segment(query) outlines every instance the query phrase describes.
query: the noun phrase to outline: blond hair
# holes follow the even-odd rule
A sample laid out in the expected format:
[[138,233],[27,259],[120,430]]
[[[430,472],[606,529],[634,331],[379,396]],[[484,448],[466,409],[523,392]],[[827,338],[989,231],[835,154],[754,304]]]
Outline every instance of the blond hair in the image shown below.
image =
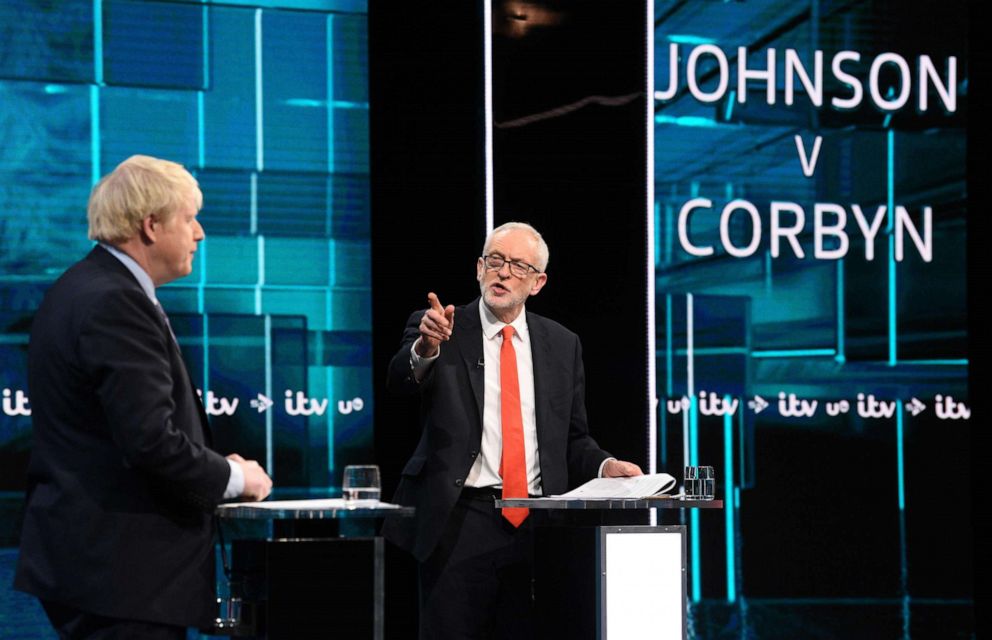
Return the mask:
[[541,234],[532,225],[522,222],[511,221],[503,224],[495,228],[488,234],[483,246],[483,255],[487,254],[491,244],[496,236],[516,230],[525,231],[531,235],[535,241],[537,246],[536,264],[534,265],[539,271],[544,272],[547,267],[549,259],[549,249]]
[[162,223],[167,222],[176,211],[192,203],[198,211],[202,206],[202,194],[194,177],[180,164],[170,161],[142,155],[134,155],[122,162],[109,174],[103,177],[92,190],[89,200],[87,212],[90,239],[112,243],[124,242],[140,233],[143,219],[154,214]]

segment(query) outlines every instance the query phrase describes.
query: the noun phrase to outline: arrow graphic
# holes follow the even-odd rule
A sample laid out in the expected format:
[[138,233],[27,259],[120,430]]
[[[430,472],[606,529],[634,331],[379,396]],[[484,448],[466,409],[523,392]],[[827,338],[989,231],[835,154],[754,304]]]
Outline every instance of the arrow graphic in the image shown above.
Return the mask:
[[766,401],[760,396],[756,395],[752,400],[748,401],[748,407],[752,409],[756,414],[760,413],[769,406],[767,401]]
[[258,393],[257,398],[250,401],[250,406],[257,409],[258,413],[262,413],[273,405],[273,401],[265,395]]
[[920,414],[926,409],[926,405],[914,396],[908,404],[907,402],[906,408],[914,417]]

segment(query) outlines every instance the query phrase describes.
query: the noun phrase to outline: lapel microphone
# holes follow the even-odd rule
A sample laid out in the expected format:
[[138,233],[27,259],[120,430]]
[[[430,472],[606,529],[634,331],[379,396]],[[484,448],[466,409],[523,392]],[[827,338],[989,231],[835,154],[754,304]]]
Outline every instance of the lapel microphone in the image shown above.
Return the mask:
[[476,364],[476,367],[482,369],[480,368],[484,368],[484,357],[480,357]]

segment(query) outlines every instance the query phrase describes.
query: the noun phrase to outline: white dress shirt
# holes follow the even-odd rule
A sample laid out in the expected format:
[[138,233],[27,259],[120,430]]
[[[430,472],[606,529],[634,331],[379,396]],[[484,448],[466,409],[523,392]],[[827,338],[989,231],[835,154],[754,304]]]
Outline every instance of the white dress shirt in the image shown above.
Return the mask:
[[[502,441],[500,383],[500,351],[502,344],[501,330],[507,324],[500,321],[481,300],[479,305],[482,331],[484,367],[485,374],[482,441],[480,452],[469,472],[464,485],[472,487],[502,487],[502,481],[499,471],[502,449]],[[514,327],[513,345],[516,354],[529,495],[543,496],[537,435],[533,364],[530,337],[526,321],[526,312],[524,308],[510,325]],[[423,380],[427,371],[440,355],[440,348],[434,356],[422,357],[416,352],[420,337],[411,346],[411,363],[416,381]],[[615,458],[608,458],[601,463],[597,476],[602,477],[605,464]]]

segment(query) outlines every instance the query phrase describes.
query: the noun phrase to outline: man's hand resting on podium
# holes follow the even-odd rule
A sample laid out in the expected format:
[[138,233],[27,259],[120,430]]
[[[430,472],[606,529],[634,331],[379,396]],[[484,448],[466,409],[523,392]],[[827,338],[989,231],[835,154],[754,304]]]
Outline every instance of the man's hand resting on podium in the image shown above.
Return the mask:
[[247,460],[235,453],[226,458],[239,464],[244,474],[244,486],[241,497],[247,501],[260,501],[265,499],[270,494],[272,487],[272,481],[263,468],[255,460]]
[[603,470],[603,477],[621,477],[638,476],[643,475],[641,468],[637,465],[633,463],[614,459],[610,459],[605,464]]

